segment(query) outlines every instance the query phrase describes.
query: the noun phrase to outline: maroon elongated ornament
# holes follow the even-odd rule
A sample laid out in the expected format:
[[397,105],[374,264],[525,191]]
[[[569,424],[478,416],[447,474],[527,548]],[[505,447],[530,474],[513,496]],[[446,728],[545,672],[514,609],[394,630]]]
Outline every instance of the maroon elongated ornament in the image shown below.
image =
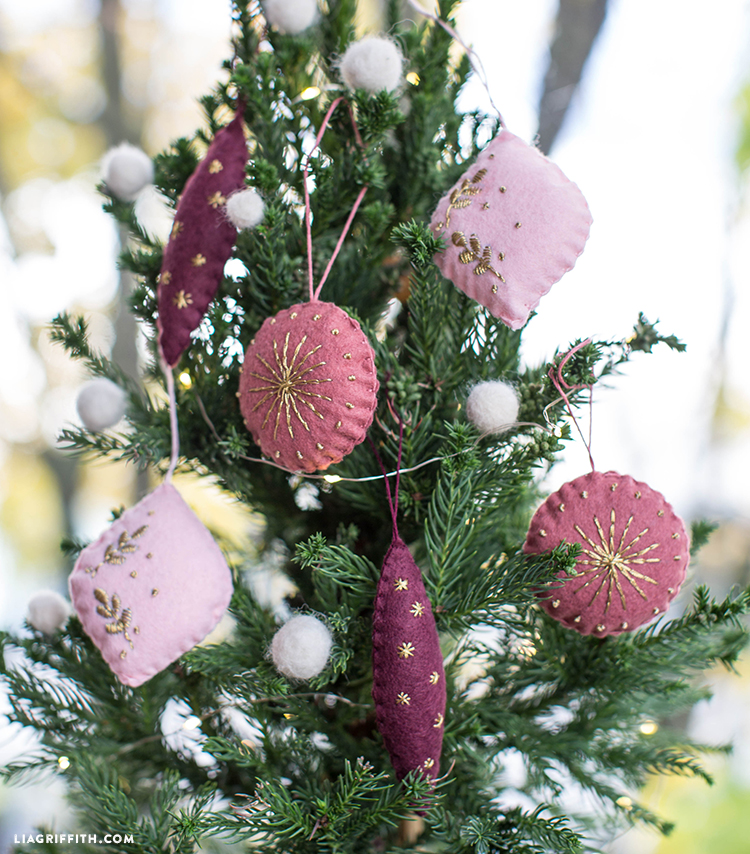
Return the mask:
[[243,132],[242,110],[238,109],[237,115],[228,125],[218,131],[204,158],[189,179],[178,203],[172,231],[164,252],[158,287],[158,317],[157,324],[160,349],[168,366],[174,367],[189,344],[191,332],[199,325],[219,286],[225,265],[231,254],[238,232],[227,218],[224,208],[229,195],[244,186],[244,171],[247,160],[247,149]]

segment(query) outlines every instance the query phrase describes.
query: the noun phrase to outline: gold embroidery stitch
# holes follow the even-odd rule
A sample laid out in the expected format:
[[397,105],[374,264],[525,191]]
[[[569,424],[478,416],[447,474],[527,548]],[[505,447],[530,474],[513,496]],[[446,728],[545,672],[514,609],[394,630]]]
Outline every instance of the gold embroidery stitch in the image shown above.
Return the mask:
[[104,558],[95,568],[85,568],[84,571],[94,577],[103,565],[120,565],[124,563],[127,555],[136,552],[138,547],[133,544],[133,540],[139,539],[145,532],[148,528],[148,524],[140,527],[131,535],[126,531],[123,531],[118,538],[117,545],[113,544],[108,545],[105,551]]
[[217,191],[207,198],[208,204],[214,209],[216,209],[222,205],[226,203],[226,197],[223,196],[220,191]]
[[431,758],[427,758],[423,764],[423,767],[428,770],[435,766],[435,760]]
[[197,268],[201,267],[207,263],[206,257],[202,254],[198,252],[191,260],[191,265]]
[[398,578],[394,584],[396,590],[401,591],[408,590],[408,579]]
[[593,519],[601,542],[596,543],[585,534],[578,524],[573,526],[585,542],[582,553],[587,557],[580,559],[579,564],[589,565],[589,569],[581,570],[580,575],[590,577],[575,593],[599,582],[589,605],[589,607],[606,587],[607,599],[604,613],[608,612],[611,606],[613,587],[617,592],[620,598],[623,610],[627,610],[626,600],[621,578],[625,579],[643,600],[647,600],[647,594],[640,588],[638,581],[658,585],[657,581],[633,568],[634,564],[640,565],[660,562],[660,558],[649,558],[644,556],[659,547],[660,543],[653,543],[645,548],[635,551],[634,547],[649,530],[645,528],[626,544],[629,529],[634,517],[630,516],[617,544],[615,538],[616,512],[613,507],[610,516],[610,525],[608,537],[604,532],[597,515]]
[[170,284],[172,277],[172,273],[169,271],[165,271],[159,275],[159,283],[166,286]]
[[121,609],[121,600],[117,594],[113,593],[111,599],[103,589],[97,587],[94,591],[94,596],[100,604],[95,609],[100,616],[113,621],[104,625],[108,634],[122,634],[133,650],[134,645],[129,635],[128,630],[132,620],[131,608]]
[[173,305],[178,309],[183,309],[193,304],[192,294],[187,293],[183,290],[179,290],[173,299]]
[[434,723],[433,724],[433,728],[439,728],[443,725],[444,721],[444,717],[442,713],[438,713]]
[[434,685],[435,683],[436,685],[439,680],[439,675],[437,671],[433,671],[430,675],[429,680],[430,684]]
[[399,705],[410,705],[411,699],[409,695],[404,692],[401,692],[397,695],[396,702]]
[[331,402],[332,398],[310,390],[306,387],[332,382],[332,378],[305,378],[312,372],[326,364],[322,361],[308,367],[305,363],[323,346],[318,344],[299,359],[300,353],[307,340],[307,334],[303,336],[290,357],[289,352],[289,342],[291,333],[287,332],[281,354],[279,354],[278,342],[274,339],[273,346],[275,365],[272,365],[256,352],[255,356],[269,374],[251,372],[252,376],[262,380],[269,384],[249,389],[250,393],[265,393],[251,411],[256,411],[268,401],[271,401],[260,429],[265,429],[275,411],[273,439],[277,440],[279,426],[283,410],[285,417],[287,429],[291,438],[295,438],[294,434],[292,414],[309,433],[311,428],[299,409],[303,404],[322,420],[326,417],[315,407],[314,399]]
[[208,170],[210,174],[217,174],[223,170],[223,164],[218,159],[214,159],[210,164]]
[[556,609],[557,608],[560,606],[561,602],[561,600],[559,599],[557,599],[552,602],[552,607]]
[[410,613],[415,617],[422,617],[425,611],[423,603],[417,601],[411,606]]
[[408,642],[404,642],[398,647],[397,652],[398,656],[403,659],[408,659],[414,656],[415,649],[412,643]]
[[481,182],[487,171],[486,169],[481,169],[476,173],[472,179],[465,179],[459,188],[457,188],[450,194],[448,207],[446,211],[445,220],[445,227],[450,227],[451,211],[465,208],[471,205],[474,196],[481,192],[483,188],[474,186]]
[[495,270],[491,263],[492,257],[492,247],[488,245],[482,248],[480,241],[476,234],[472,234],[469,239],[468,243],[463,232],[458,231],[453,233],[452,238],[453,244],[457,247],[463,247],[464,251],[460,253],[459,258],[460,263],[465,264],[477,262],[473,272],[477,275],[482,275],[488,271],[492,272],[497,278],[504,282],[504,278],[499,272]]
[[170,233],[170,239],[174,238],[182,232],[184,228],[184,223],[181,221],[175,219]]

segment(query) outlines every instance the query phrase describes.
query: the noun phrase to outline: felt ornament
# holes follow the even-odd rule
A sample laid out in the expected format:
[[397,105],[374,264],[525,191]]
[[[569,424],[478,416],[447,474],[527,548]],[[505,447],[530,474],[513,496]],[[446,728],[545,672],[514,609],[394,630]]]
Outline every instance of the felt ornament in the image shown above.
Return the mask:
[[226,205],[226,213],[231,223],[239,230],[253,228],[262,222],[265,211],[265,205],[259,193],[253,187],[233,193],[228,199]]
[[568,180],[559,168],[537,150],[504,129],[480,154],[476,161],[440,201],[432,217],[431,226],[435,233],[445,237],[446,249],[434,257],[442,272],[457,287],[485,307],[512,329],[521,329],[546,292],[572,267],[584,248],[592,220],[586,201],[577,186]]
[[27,618],[29,623],[35,630],[51,635],[60,630],[66,625],[71,613],[71,607],[67,600],[54,590],[43,590],[35,593],[29,601]]
[[[399,781],[412,771],[434,779],[438,777],[446,707],[446,687],[442,653],[431,604],[426,592],[420,570],[405,543],[397,532],[398,476],[393,500],[386,476],[386,486],[393,524],[392,541],[383,562],[373,608],[373,685],[372,692],[378,727]],[[397,467],[401,467],[401,451]]]
[[225,207],[228,197],[243,186],[247,151],[240,108],[233,120],[216,134],[204,158],[189,179],[179,200],[169,241],[164,251],[158,287],[158,317],[157,322],[159,346],[167,366],[174,367],[190,341],[190,334],[200,323],[219,286],[225,265],[231,254],[237,235],[236,229],[226,216]]
[[276,27],[281,33],[296,35],[311,26],[317,16],[318,11],[317,0],[263,0],[262,5],[263,13],[269,25]]
[[99,432],[115,425],[121,420],[125,413],[127,397],[124,390],[109,379],[100,377],[91,380],[82,387],[77,397],[76,404],[77,411],[85,427],[92,432]]
[[371,36],[362,39],[349,45],[340,62],[340,71],[346,85],[351,89],[363,89],[372,94],[385,90],[389,92],[394,91],[399,85],[401,81],[403,62],[403,56],[395,43],[385,37]]
[[358,323],[335,304],[315,301],[294,305],[265,320],[246,352],[238,394],[244,422],[265,455],[289,469],[310,472],[322,470],[339,461],[363,440],[372,421],[377,401],[378,383],[372,348]]
[[689,556],[689,543],[685,526],[662,495],[643,483],[611,471],[604,473],[594,471],[565,484],[548,498],[533,516],[524,547],[526,553],[536,554],[548,551],[563,542],[581,544],[575,574],[561,573],[558,580],[543,593],[541,603],[545,611],[564,625],[586,635],[602,637],[633,630],[664,613],[684,582]]
[[[311,215],[308,187],[308,166],[303,168],[310,302],[294,305],[265,320],[246,350],[237,395],[245,425],[264,454],[280,466],[292,471],[315,472],[339,461],[364,439],[374,416],[379,386],[372,347],[357,321],[334,304],[318,301],[319,294],[367,189],[361,189],[331,258],[316,288],[313,282]],[[329,108],[315,142],[318,146],[333,111],[343,99],[338,98]],[[362,143],[352,117],[356,138]]]
[[332,644],[332,633],[324,623],[312,615],[300,614],[289,619],[275,634],[271,646],[271,657],[276,668],[283,674],[293,679],[308,680],[320,674],[328,661]]
[[506,431],[517,421],[519,405],[517,393],[510,384],[499,380],[480,382],[473,387],[467,399],[466,410],[468,419],[484,434],[498,434]]
[[97,540],[82,551],[69,578],[71,597],[83,627],[119,680],[124,684],[135,687],[146,681],[201,641],[215,627],[228,605],[232,592],[231,573],[219,548],[210,534],[170,482],[165,482],[117,519]]
[[154,174],[153,163],[146,153],[140,149],[128,143],[123,143],[107,151],[102,161],[102,177],[108,192],[112,195],[124,201],[134,201],[139,194],[145,187],[153,182]]

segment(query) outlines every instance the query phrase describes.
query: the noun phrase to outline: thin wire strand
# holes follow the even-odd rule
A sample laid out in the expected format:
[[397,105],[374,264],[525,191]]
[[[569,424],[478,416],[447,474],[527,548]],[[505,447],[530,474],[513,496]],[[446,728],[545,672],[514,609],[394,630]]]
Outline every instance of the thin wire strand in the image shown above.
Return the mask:
[[[545,420],[550,423],[547,411],[553,405],[562,400],[587,451],[592,471],[596,470],[591,450],[593,414],[593,384],[583,384],[571,385],[563,377],[562,372],[566,364],[574,354],[591,343],[591,338],[581,342],[566,353],[557,366],[549,367],[548,376],[561,397],[545,408],[544,413]],[[574,414],[566,390],[572,391],[588,387],[590,396],[589,401],[589,437],[587,441]]]

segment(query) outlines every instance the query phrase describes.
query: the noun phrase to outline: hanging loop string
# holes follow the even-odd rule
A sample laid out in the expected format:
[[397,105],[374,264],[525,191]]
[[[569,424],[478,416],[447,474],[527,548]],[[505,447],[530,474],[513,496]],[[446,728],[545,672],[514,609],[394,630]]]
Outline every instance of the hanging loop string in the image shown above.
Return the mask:
[[316,289],[314,283],[312,247],[311,212],[310,196],[308,187],[309,169],[309,161],[312,154],[319,147],[332,115],[337,106],[344,100],[348,108],[357,144],[364,149],[364,144],[350,106],[342,96],[333,101],[326,114],[316,137],[315,145],[305,160],[303,171],[303,187],[305,203],[305,217],[307,249],[309,296],[311,302],[317,301],[321,290],[329,274],[333,264],[342,246],[353,220],[368,188],[367,184],[361,189],[350,213],[334,250]]
[[443,28],[453,40],[457,42],[465,51],[471,66],[484,88],[488,97],[491,106],[497,114],[500,126],[504,129],[506,126],[502,116],[491,95],[487,76],[480,58],[476,51],[465,43],[456,30],[438,16],[424,8],[418,0],[408,0],[409,4],[418,12],[425,17],[431,20]]
[[166,364],[162,364],[166,377],[169,405],[171,440],[171,450],[170,463],[165,477],[165,481],[170,483],[178,461],[179,453],[179,439],[176,396],[173,372]]
[[[593,384],[581,384],[571,385],[563,377],[563,370],[567,363],[573,355],[584,347],[591,343],[591,337],[575,346],[562,358],[557,366],[550,367],[548,375],[560,397],[547,406],[544,411],[545,420],[549,421],[546,410],[562,400],[587,450],[592,471],[596,470],[591,451],[593,412]],[[567,392],[583,388],[589,388],[589,437],[587,441],[573,412]]]

